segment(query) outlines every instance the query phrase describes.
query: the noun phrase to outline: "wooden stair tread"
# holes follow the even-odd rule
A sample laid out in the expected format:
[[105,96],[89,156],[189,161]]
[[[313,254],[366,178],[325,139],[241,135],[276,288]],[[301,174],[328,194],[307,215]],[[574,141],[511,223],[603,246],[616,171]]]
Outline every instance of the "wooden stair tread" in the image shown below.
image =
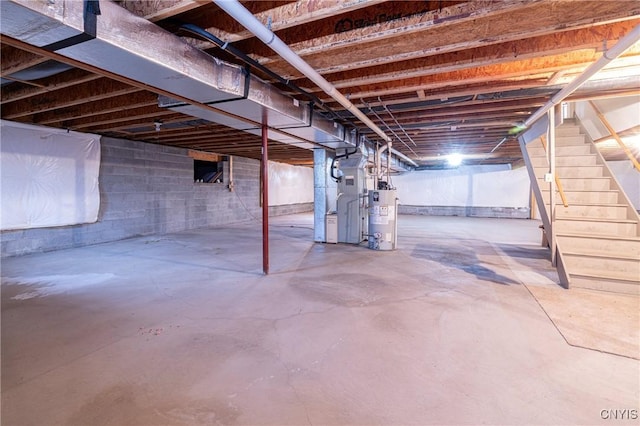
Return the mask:
[[638,222],[637,220],[629,219],[619,219],[611,218],[613,219],[605,218],[588,217],[572,216],[563,216],[555,219],[556,221],[560,220],[567,221],[565,220],[574,221],[578,221],[601,222],[605,222],[626,223],[637,224]]
[[[600,164],[580,165],[558,165],[556,162],[556,169],[559,168],[573,168],[582,167],[582,168],[586,167],[595,168],[593,167],[601,168],[604,166]],[[544,166],[534,166],[534,169],[539,169],[543,167]],[[569,158],[574,158],[573,154],[572,156],[566,156]]]
[[[633,256],[625,254],[611,254],[588,252],[576,252],[572,251],[562,250],[563,255],[578,256],[591,258],[612,259],[616,259],[636,261],[640,262],[640,257],[636,256]],[[640,268],[639,273],[640,275]]]
[[[574,202],[568,201],[569,207],[575,206],[596,207],[627,207],[627,204],[613,203],[590,203]],[[550,204],[547,202],[544,203],[547,207]]]
[[[597,155],[595,154],[590,153],[588,154],[584,154],[564,155],[560,155],[556,154],[556,158],[559,157],[568,157],[572,158],[579,157],[592,157]],[[548,157],[545,155],[531,155],[530,158],[542,158],[546,159]]]
[[[560,176],[561,181],[570,180],[574,180],[578,179],[578,180],[595,179],[611,179],[611,177],[607,176],[587,177],[568,177]],[[538,177],[538,180],[542,180],[545,178],[543,177]]]
[[[612,189],[606,190],[591,190],[575,189],[572,189],[568,190],[564,190],[565,193],[569,192],[590,193],[597,193],[601,192],[608,193],[619,193],[619,191],[617,190],[610,190]],[[549,192],[549,188],[544,188],[540,190],[543,192]]]
[[602,239],[615,240],[632,241],[640,242],[640,237],[636,236],[634,237],[622,236],[618,236],[614,235],[608,236],[588,234],[579,233],[561,232],[557,232],[555,237],[573,237],[593,239]]
[[640,278],[636,279],[620,276],[604,274],[599,273],[599,271],[581,271],[581,273],[569,273],[570,277],[575,278],[573,277],[580,278],[593,278],[605,280],[612,280],[630,283],[640,285]]

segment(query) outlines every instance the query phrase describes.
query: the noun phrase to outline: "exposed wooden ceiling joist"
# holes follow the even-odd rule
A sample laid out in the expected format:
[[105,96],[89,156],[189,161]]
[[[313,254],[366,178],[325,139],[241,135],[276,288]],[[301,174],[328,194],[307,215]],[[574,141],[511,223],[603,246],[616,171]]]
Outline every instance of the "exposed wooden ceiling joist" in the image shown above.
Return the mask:
[[153,22],[171,17],[197,8],[203,5],[210,3],[210,0],[147,0],[143,1],[137,0],[120,0],[119,2],[124,8],[137,15]]
[[40,64],[46,61],[48,59],[41,56],[9,45],[3,44],[0,53],[0,76],[5,77],[17,72]]
[[[326,75],[330,82],[340,89],[365,83],[374,83],[394,80],[401,78],[417,77],[439,73],[452,72],[474,67],[503,64],[530,59],[535,59],[547,57],[564,59],[565,55],[581,51],[584,56],[583,61],[593,61],[597,52],[602,50],[603,40],[617,40],[629,32],[636,25],[640,24],[640,20],[627,21],[559,33],[471,49],[457,51],[447,55],[433,56],[386,64],[361,70],[350,70]],[[310,82],[304,78],[295,82],[302,87],[308,87]]]
[[[296,26],[303,28],[308,24],[337,15],[361,9],[385,2],[388,0],[323,0],[317,1],[299,0],[261,12],[255,14],[256,18],[275,31],[279,31]],[[239,24],[219,11],[227,21],[224,29],[213,27],[207,27],[206,30],[212,33],[222,40],[230,43],[252,38],[252,34]],[[211,47],[205,43],[197,43],[201,48]]]
[[0,103],[3,104],[20,100],[69,87],[74,86],[101,78],[101,76],[82,70],[74,69],[47,78],[39,81],[41,87],[13,85],[2,90]]
[[[601,55],[640,23],[640,3],[632,1],[522,0],[439,1],[399,2],[380,0],[279,1],[247,1],[242,3],[280,36],[377,123],[385,125],[368,110],[370,106],[422,159],[422,164],[437,164],[438,155],[458,147],[475,156],[473,162],[486,164],[519,161],[519,145],[511,137],[493,154],[487,155],[510,130]],[[3,83],[1,96],[2,118],[150,142],[259,158],[261,141],[259,137],[158,107],[157,94],[172,95],[169,91],[157,89],[3,36],[1,42]],[[315,94],[346,121],[356,124],[365,135],[372,134],[354,118],[208,0],[115,0],[125,8],[175,33],[180,22],[197,24],[224,39]],[[574,94],[572,99],[640,94],[640,82],[622,85],[612,83]],[[295,164],[310,164],[312,151],[273,142],[273,157]],[[640,46],[630,50],[610,74],[640,65]],[[197,42],[209,52],[235,62],[240,62],[210,45]],[[61,63],[65,64],[58,73],[32,71]],[[415,155],[400,142],[393,145],[406,154]],[[398,126],[402,126],[414,141],[410,142]],[[16,76],[23,78],[21,83],[7,82]]]
[[[423,25],[417,17],[415,22],[403,22],[390,34],[380,35],[383,30],[378,26],[332,35],[329,40],[312,39],[304,44],[290,46],[319,72],[324,74],[418,58],[436,54],[441,55],[446,53],[553,34],[632,18],[640,14],[640,3],[630,7],[629,2],[597,2],[585,7],[577,7],[577,3],[572,1],[554,1],[550,2],[526,2],[526,7],[519,2],[505,2],[512,7],[501,7],[494,13],[483,17],[481,25],[475,20],[469,20],[463,14],[461,18],[430,25]],[[273,54],[260,62],[288,78],[297,78],[300,74]],[[369,37],[359,34],[362,30],[371,32]]]
[[140,89],[129,85],[108,79],[104,78],[77,85],[72,91],[60,91],[48,92],[36,98],[35,97],[10,103],[3,106],[3,116],[7,119],[14,119],[20,117],[67,107],[86,104],[87,102],[91,102],[140,91]]

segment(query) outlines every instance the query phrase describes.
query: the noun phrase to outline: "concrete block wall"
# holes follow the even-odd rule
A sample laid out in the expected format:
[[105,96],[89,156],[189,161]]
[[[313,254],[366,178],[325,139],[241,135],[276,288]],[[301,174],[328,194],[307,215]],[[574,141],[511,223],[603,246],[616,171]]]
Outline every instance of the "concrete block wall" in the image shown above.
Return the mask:
[[475,207],[453,206],[426,206],[404,205],[399,205],[398,210],[399,214],[435,216],[452,216],[473,217],[496,218],[503,218],[526,219],[530,218],[530,208],[494,207]]
[[301,203],[297,204],[293,204],[276,206],[269,206],[269,216],[276,216],[309,212],[312,212],[314,209],[314,203]]
[[[119,240],[136,236],[167,233],[252,220],[261,217],[259,178],[260,161],[234,156],[233,163],[234,193],[227,189],[229,173],[227,161],[225,164],[223,184],[193,183],[193,159],[188,156],[186,149],[111,138],[102,138],[100,180],[101,205],[97,223],[90,224],[3,232],[0,236],[1,257],[81,246]],[[313,204],[270,207],[270,215],[274,215],[313,211]]]

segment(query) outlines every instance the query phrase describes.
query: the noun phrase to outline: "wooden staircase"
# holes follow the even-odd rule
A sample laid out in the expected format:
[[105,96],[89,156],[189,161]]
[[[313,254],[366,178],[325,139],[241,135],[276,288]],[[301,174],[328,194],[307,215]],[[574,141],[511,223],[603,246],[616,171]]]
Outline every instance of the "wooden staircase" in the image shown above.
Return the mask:
[[550,185],[543,180],[549,166],[543,141],[540,137],[525,145],[529,160],[527,164],[530,176],[535,175],[535,189],[545,202],[543,212],[539,202],[540,213],[546,221],[550,221],[555,233],[557,266],[561,280],[566,287],[577,287],[640,295],[640,218],[593,143],[582,133],[580,127],[572,121],[567,121],[556,129],[556,174],[560,181],[568,206],[563,205],[560,195],[556,196],[555,217],[550,210]]

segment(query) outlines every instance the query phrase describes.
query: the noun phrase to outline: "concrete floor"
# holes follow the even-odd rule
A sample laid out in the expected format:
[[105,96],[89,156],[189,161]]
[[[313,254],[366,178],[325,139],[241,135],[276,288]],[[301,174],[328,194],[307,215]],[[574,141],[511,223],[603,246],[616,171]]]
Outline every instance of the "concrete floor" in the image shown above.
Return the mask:
[[[637,359],[569,345],[528,288],[563,292],[540,244],[540,232],[536,221],[401,216],[398,251],[376,252],[357,246],[312,244],[312,215],[279,217],[272,220],[272,275],[261,276],[260,225],[254,223],[150,237],[2,260],[2,425],[169,425],[262,424],[287,425],[558,424],[611,424],[613,410],[638,410],[640,397],[640,364]],[[614,424],[637,424],[630,414]]]

